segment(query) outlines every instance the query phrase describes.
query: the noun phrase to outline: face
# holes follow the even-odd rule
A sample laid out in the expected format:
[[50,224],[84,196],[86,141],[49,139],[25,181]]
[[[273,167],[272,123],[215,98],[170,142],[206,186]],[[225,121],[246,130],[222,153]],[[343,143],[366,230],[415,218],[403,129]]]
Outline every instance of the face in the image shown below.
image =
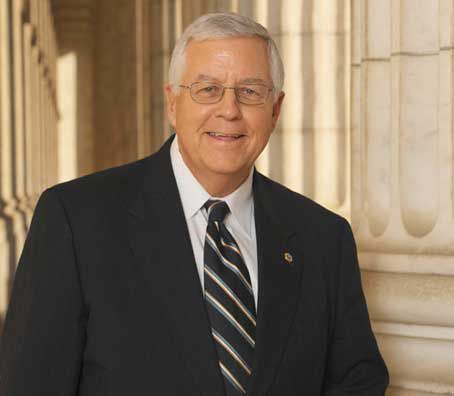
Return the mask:
[[[264,104],[256,105],[241,104],[237,101],[233,90],[226,90],[221,101],[214,104],[199,104],[193,101],[188,89],[180,88],[179,95],[174,95],[170,84],[166,89],[168,104],[168,117],[178,136],[180,151],[185,162],[196,178],[204,185],[203,180],[231,180],[240,183],[246,178],[258,155],[262,152],[276,124],[284,94],[282,92],[277,101],[273,102],[274,96],[272,91]],[[273,87],[269,68],[266,42],[259,38],[228,38],[222,39],[190,42],[186,50],[186,66],[180,84],[190,86],[193,82],[209,80],[230,87],[252,80]]]

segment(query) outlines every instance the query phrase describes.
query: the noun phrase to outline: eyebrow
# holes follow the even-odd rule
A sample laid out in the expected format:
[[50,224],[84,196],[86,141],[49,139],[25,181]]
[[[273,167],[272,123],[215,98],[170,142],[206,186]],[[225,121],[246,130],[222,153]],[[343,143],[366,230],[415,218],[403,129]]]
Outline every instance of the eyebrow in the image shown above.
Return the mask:
[[[266,81],[262,79],[258,78],[246,78],[241,80],[240,79],[239,83],[246,84],[265,84],[266,86]],[[215,78],[215,77],[204,74],[200,74],[196,77],[196,81],[219,81],[219,79]]]
[[253,84],[266,84],[266,81],[262,79],[258,78],[248,78],[241,80],[240,83]]

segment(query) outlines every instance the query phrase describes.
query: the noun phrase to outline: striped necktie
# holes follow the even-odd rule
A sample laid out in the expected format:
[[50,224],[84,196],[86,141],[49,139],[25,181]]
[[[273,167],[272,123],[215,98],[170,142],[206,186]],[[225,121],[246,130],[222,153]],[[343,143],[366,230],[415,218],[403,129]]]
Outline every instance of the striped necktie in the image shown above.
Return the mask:
[[252,287],[249,274],[240,250],[233,237],[227,229],[223,222],[225,217],[229,212],[228,206],[224,201],[216,200],[209,200],[204,206],[208,213],[208,222],[205,240],[204,253],[204,278],[205,298],[213,336],[218,354],[220,370],[223,376],[227,396],[246,395],[247,383],[251,373],[255,340],[256,315]]

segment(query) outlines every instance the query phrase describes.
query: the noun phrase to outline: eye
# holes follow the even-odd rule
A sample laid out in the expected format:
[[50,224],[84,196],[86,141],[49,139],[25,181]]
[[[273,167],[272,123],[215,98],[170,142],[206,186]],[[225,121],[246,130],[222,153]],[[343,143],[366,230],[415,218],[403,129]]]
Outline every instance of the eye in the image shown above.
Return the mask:
[[251,97],[260,96],[260,92],[259,92],[255,89],[251,87],[239,87],[239,91],[240,95]]
[[219,86],[215,85],[205,85],[198,88],[196,92],[197,95],[208,96],[214,96],[218,95],[221,89]]
[[204,88],[203,87],[203,91],[207,92],[211,92],[217,89],[216,88],[215,86],[209,86]]

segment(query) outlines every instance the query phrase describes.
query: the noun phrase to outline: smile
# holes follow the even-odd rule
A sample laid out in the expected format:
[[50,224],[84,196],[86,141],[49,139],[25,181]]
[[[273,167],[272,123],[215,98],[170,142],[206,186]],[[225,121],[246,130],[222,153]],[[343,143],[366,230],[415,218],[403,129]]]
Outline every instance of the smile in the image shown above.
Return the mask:
[[244,134],[238,133],[226,133],[210,131],[206,133],[211,137],[222,140],[226,141],[233,140],[237,140],[245,136]]

